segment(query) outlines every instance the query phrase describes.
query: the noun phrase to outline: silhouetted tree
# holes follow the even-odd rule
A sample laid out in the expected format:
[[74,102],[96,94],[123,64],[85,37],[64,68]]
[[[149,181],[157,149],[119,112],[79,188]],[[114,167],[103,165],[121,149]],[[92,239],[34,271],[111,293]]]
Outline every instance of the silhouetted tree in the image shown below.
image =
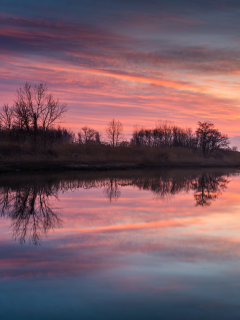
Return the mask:
[[20,87],[17,91],[15,103],[13,108],[14,122],[14,129],[21,130],[22,132],[26,132],[29,136],[34,136],[35,148],[36,146],[37,136],[40,130],[44,141],[44,145],[46,145],[47,131],[53,128],[53,127],[59,120],[67,110],[67,105],[59,102],[59,99],[55,100],[52,94],[48,93],[48,89],[46,85],[41,83],[33,86],[27,83],[22,87]]
[[22,129],[29,131],[31,127],[36,131],[40,127],[44,130],[51,128],[62,116],[67,110],[67,105],[59,102],[59,99],[55,100],[52,94],[48,93],[48,89],[46,85],[41,83],[33,86],[27,83],[22,87],[17,90],[14,111],[16,119],[15,123]]
[[2,128],[5,129],[10,130],[12,126],[13,122],[13,115],[14,113],[13,108],[9,107],[8,104],[4,104],[0,112],[0,123]]
[[114,119],[108,123],[108,124],[106,128],[106,132],[107,136],[113,147],[117,145],[118,145],[120,139],[123,131],[123,126],[121,122]]
[[198,122],[198,126],[199,126],[196,131],[196,134],[199,148],[202,150],[203,154],[205,157],[210,156],[213,151],[222,148],[228,148],[229,144],[229,141],[227,136],[222,134],[216,129],[215,128],[214,124],[213,124],[209,122]]
[[81,143],[85,143],[85,144],[94,142],[95,143],[100,143],[100,133],[95,130],[87,126],[84,126],[78,134],[78,142]]
[[159,122],[154,129],[150,129],[140,128],[135,126],[132,137],[131,142],[132,145],[142,146],[163,147],[180,146],[178,147],[196,148],[197,146],[196,137],[192,134],[192,130],[189,128],[182,128],[172,124],[171,122]]

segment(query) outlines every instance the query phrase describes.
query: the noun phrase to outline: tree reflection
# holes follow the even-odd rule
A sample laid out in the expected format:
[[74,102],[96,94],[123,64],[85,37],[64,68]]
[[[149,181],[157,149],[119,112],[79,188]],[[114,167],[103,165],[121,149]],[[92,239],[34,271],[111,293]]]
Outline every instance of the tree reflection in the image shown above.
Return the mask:
[[133,185],[138,187],[140,189],[145,190],[149,190],[153,192],[157,199],[163,199],[171,197],[177,194],[182,191],[188,192],[191,188],[191,179],[187,179],[186,177],[176,177],[170,178],[163,175],[164,176],[160,176],[141,178],[137,178],[133,180]]
[[192,183],[193,185],[193,189],[195,190],[194,195],[194,197],[196,201],[196,206],[210,206],[213,200],[214,201],[220,195],[221,195],[222,191],[227,188],[227,184],[229,181],[225,178],[222,176],[214,176],[208,173],[204,173],[201,177]]
[[196,206],[210,206],[213,201],[218,198],[227,187],[228,182],[228,176],[236,174],[231,172],[222,173],[208,170],[202,171],[193,170],[191,171],[142,171],[135,171],[108,173],[77,173],[55,174],[48,176],[42,175],[28,176],[22,175],[17,178],[14,176],[3,176],[0,182],[0,197],[1,215],[6,216],[10,218],[13,237],[18,240],[23,245],[27,240],[36,245],[40,243],[42,235],[47,233],[50,230],[61,226],[62,222],[51,206],[51,199],[54,198],[58,199],[58,193],[70,190],[101,188],[110,201],[117,200],[121,195],[121,188],[128,186],[134,187],[143,190],[151,191],[156,199],[163,199],[170,198],[182,192],[188,192],[193,191],[193,195],[196,202]]
[[115,202],[120,196],[121,194],[120,189],[121,185],[118,180],[118,179],[115,178],[115,179],[110,178],[108,182],[107,180],[104,186],[104,192],[109,199],[111,203],[114,198]]
[[196,206],[210,206],[213,200],[217,199],[226,188],[229,181],[226,177],[215,173],[206,172],[197,177],[180,177],[176,176],[171,178],[163,176],[153,177],[136,178],[132,181],[132,185],[136,186],[140,189],[152,191],[155,195],[157,199],[161,199],[170,198],[175,195],[181,192],[188,192],[192,190],[194,191],[194,198],[196,201]]
[[36,245],[40,243],[42,234],[46,234],[49,230],[61,226],[61,221],[57,214],[53,211],[49,202],[51,196],[57,198],[57,192],[52,186],[38,186],[36,183],[19,190],[14,191],[9,188],[4,188],[1,193],[0,200],[2,207],[1,215],[10,217],[12,222],[11,226],[14,238],[20,241],[21,244],[25,243],[27,239],[32,243]]

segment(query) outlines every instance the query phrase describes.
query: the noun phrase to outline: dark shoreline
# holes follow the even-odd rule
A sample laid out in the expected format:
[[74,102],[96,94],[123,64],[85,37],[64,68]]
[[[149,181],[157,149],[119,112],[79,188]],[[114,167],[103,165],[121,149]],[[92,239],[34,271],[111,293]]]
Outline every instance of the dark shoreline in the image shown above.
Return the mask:
[[217,162],[215,163],[207,161],[203,163],[166,163],[155,164],[145,163],[116,163],[118,162],[100,163],[83,164],[75,163],[61,163],[52,161],[54,162],[27,162],[18,163],[20,162],[12,163],[0,163],[0,174],[8,173],[21,172],[61,172],[76,171],[83,172],[87,171],[91,172],[96,171],[104,171],[125,170],[148,169],[185,169],[214,168],[240,168],[240,163],[227,163],[225,162],[221,163]]

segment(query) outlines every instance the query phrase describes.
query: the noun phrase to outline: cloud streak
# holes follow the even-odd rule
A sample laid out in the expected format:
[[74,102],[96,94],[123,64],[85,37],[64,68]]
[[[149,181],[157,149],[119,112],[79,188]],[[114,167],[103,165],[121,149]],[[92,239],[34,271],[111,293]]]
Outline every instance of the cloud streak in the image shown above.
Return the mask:
[[[102,128],[113,115],[126,123],[127,134],[131,132],[130,123],[139,123],[145,119],[143,125],[154,124],[157,119],[162,118],[173,120],[180,125],[195,125],[198,120],[208,119],[215,122],[221,130],[225,129],[230,135],[237,135],[238,125],[240,56],[240,45],[235,38],[235,32],[231,30],[236,18],[236,13],[240,8],[235,1],[228,1],[204,3],[183,1],[180,7],[177,1],[171,1],[171,6],[164,1],[161,2],[161,11],[158,2],[141,2],[137,8],[132,3],[126,12],[126,2],[105,2],[105,11],[94,2],[80,6],[74,2],[71,8],[67,8],[64,0],[58,7],[56,14],[52,19],[43,14],[39,6],[38,14],[32,14],[31,8],[23,14],[20,10],[10,10],[5,2],[0,18],[0,39],[1,43],[0,54],[0,104],[6,102],[10,103],[16,89],[26,81],[35,82],[43,81],[47,83],[52,91],[69,104],[70,110],[68,117],[69,125],[74,128],[78,125],[73,120],[81,118],[79,125],[93,123]],[[227,10],[229,17],[222,17],[224,30],[218,28],[219,18]],[[98,120],[90,115],[98,109]],[[126,109],[130,113],[126,122]],[[22,7],[29,5],[25,0]],[[55,3],[48,3],[49,8]],[[212,14],[210,19],[208,12]]]

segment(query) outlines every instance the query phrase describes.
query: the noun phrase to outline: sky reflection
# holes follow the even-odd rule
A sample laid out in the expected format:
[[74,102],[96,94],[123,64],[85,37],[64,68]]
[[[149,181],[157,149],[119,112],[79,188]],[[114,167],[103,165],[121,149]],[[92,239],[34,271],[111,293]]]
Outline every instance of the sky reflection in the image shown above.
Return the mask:
[[[12,194],[22,194],[24,190],[48,190],[48,202],[51,209],[61,221],[61,226],[57,225],[46,232],[41,228],[38,245],[28,237],[20,246],[19,239],[12,240],[11,220],[15,218],[12,209],[1,218],[0,232],[1,236],[0,249],[0,276],[1,288],[0,297],[1,309],[0,314],[4,319],[25,318],[44,319],[65,318],[76,319],[80,317],[87,319],[104,319],[120,318],[133,319],[149,317],[164,319],[198,319],[203,318],[238,319],[240,314],[240,306],[238,298],[239,284],[240,239],[239,234],[240,225],[239,204],[240,179],[237,171],[216,172],[208,170],[190,171],[114,173],[74,174],[69,173],[61,177],[54,176],[37,178],[21,176],[12,180],[8,177],[8,187]],[[211,180],[210,188],[214,195],[206,205],[198,205],[195,195],[200,189],[194,187],[203,181],[203,176]],[[110,202],[106,188],[117,184],[121,193],[116,198],[112,197]],[[162,185],[167,190],[174,191],[171,197],[164,195],[160,196],[155,190],[162,191]],[[3,178],[0,185],[1,195],[6,186]],[[57,198],[49,190],[56,190]],[[22,292],[20,300],[15,298]]]

